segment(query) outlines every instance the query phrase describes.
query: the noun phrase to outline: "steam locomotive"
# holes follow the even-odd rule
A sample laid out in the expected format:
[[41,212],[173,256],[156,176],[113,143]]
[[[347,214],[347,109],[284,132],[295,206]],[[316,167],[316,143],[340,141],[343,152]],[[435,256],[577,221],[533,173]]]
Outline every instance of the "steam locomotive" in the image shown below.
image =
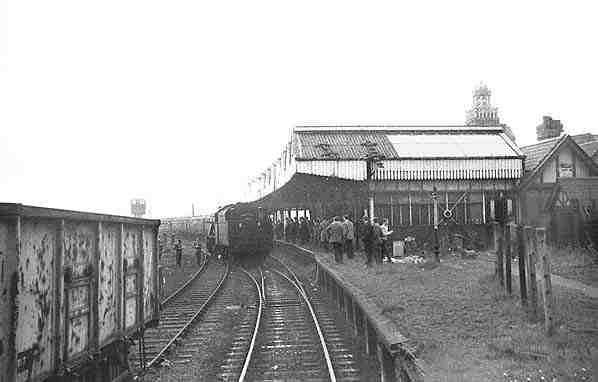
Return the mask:
[[220,208],[214,215],[213,221],[208,235],[207,244],[208,250],[212,253],[227,257],[229,256],[238,259],[249,257],[258,257],[266,254],[272,249],[273,241],[273,224],[267,212],[263,209],[247,203],[236,203]]

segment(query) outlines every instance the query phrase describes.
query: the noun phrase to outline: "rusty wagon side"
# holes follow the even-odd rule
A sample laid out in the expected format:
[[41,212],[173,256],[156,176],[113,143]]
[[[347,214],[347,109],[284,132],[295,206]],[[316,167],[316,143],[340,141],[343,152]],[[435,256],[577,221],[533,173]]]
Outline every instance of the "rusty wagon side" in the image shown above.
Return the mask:
[[130,342],[128,338],[136,336],[143,328],[157,322],[159,314],[157,255],[157,238],[160,221],[127,217],[44,208],[14,204],[0,203],[0,382],[20,381],[73,380],[111,381],[125,378],[128,373],[127,348]]

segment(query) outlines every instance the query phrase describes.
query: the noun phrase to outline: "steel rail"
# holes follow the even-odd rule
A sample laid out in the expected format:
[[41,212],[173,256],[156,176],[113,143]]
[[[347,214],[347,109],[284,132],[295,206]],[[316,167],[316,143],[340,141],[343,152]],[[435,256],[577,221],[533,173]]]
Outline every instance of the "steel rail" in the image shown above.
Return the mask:
[[251,343],[246,356],[242,370],[238,380],[240,382],[244,382],[245,378],[249,365],[253,352],[258,333],[261,320],[263,307],[263,303],[265,298],[262,290],[264,283],[264,279],[263,274],[260,267],[259,270],[261,279],[261,283],[259,285],[257,280],[247,271],[242,268],[241,269],[254,283],[258,292],[259,303],[258,306],[258,315],[256,319],[256,323],[252,337]]
[[175,297],[188,287],[188,285],[194,281],[203,271],[208,261],[207,255],[204,253],[202,263],[198,271],[197,271],[180,287],[165,298],[160,302],[160,309],[164,306]]
[[228,262],[223,276],[216,286],[213,291],[210,295],[193,316],[187,322],[171,339],[160,351],[146,366],[146,369],[154,365],[174,343],[177,339],[181,337],[184,333],[191,325],[197,318],[206,308],[213,299],[217,293],[221,288],[225,281],[228,277],[230,272],[230,266]]
[[[298,289],[300,295],[304,300],[311,314],[312,319],[316,328],[323,351],[327,366],[331,382],[336,382],[336,376],[324,337],[323,333],[319,324],[317,317],[309,299],[302,286],[298,284],[283,273],[273,268],[271,270],[284,278]],[[281,262],[282,265],[295,277],[294,273],[285,265]]]
[[294,271],[284,262],[280,259],[274,256],[270,255],[268,255],[268,256],[282,265],[286,270],[286,271],[290,273],[292,277],[300,288],[300,289],[307,297],[307,293],[305,290],[303,286],[303,284],[299,279]]

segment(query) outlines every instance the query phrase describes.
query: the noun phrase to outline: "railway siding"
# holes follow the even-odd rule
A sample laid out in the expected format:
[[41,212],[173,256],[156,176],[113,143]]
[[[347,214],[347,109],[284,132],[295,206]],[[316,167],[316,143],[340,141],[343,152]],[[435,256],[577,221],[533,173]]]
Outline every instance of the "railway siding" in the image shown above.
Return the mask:
[[331,294],[337,306],[353,324],[356,334],[364,337],[366,346],[365,353],[370,354],[377,354],[381,373],[381,381],[424,381],[424,367],[421,361],[414,356],[409,339],[401,334],[398,326],[391,320],[382,314],[381,310],[374,301],[358,288],[353,285],[347,278],[318,259],[312,251],[285,242],[277,241],[274,244],[283,250],[294,252],[298,254],[315,258],[317,269],[317,282],[326,293]]

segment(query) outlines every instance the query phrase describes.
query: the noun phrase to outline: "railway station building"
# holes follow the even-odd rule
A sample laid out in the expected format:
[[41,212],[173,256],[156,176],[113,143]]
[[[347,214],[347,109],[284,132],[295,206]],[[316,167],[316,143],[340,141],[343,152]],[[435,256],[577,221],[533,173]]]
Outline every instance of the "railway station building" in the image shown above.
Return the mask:
[[580,229],[583,225],[598,219],[598,162],[598,136],[591,134],[569,135],[564,133],[562,123],[549,117],[544,117],[542,122],[536,129],[538,142],[521,148],[526,157],[525,162],[525,171],[519,187],[522,210],[522,223],[537,226],[544,226],[548,228],[548,236],[555,245],[576,244],[586,239],[584,231]]
[[487,223],[494,217],[494,201],[501,195],[507,199],[508,209],[512,219],[517,219],[519,205],[517,186],[524,172],[524,155],[516,144],[510,128],[499,121],[497,109],[491,106],[489,89],[482,85],[474,90],[473,108],[469,111],[466,125],[424,125],[414,126],[384,125],[297,126],[293,130],[290,139],[275,162],[249,184],[245,200],[256,202],[273,212],[274,220],[304,215],[319,219],[349,213],[355,220],[365,214],[388,219],[391,227],[400,232],[401,236],[411,235],[425,241],[433,222],[433,194],[438,198],[440,217],[446,227],[451,227],[465,234],[475,232],[474,236],[488,235]]

